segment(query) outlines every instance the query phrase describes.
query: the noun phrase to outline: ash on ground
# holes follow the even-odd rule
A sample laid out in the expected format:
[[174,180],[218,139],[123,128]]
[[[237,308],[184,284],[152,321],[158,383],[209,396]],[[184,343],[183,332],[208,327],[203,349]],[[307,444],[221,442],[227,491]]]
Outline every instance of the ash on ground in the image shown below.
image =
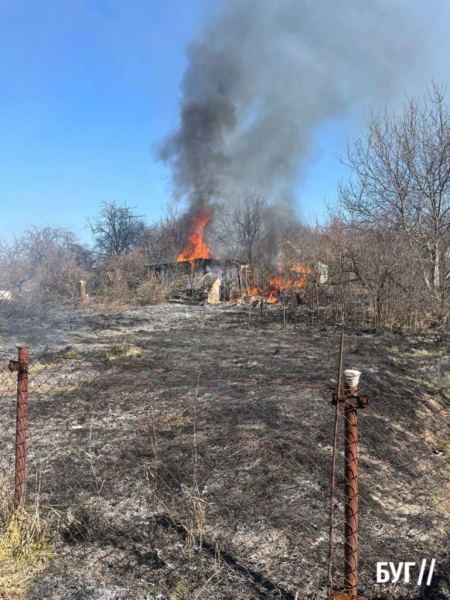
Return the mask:
[[[305,313],[284,325],[282,308],[272,307],[265,311],[237,305],[207,306],[168,305],[108,312],[92,308],[50,311],[36,319],[3,322],[0,381],[2,426],[2,470],[11,474],[14,450],[15,380],[6,368],[16,343],[30,344],[28,454],[28,503],[37,502],[51,525],[53,557],[30,585],[29,598],[134,600],[294,598],[326,598],[331,458],[334,413],[330,401],[336,382],[341,327],[312,321]],[[362,370],[361,391],[370,397],[370,407],[360,413],[360,593],[372,598],[421,598],[418,588],[404,583],[378,585],[375,580],[376,562],[438,560],[434,589],[424,590],[428,598],[445,597],[447,540],[450,520],[449,484],[450,432],[449,427],[450,339],[445,333],[410,336],[347,331],[345,367]],[[343,435],[341,418],[338,443],[333,576],[337,588],[343,581]]]

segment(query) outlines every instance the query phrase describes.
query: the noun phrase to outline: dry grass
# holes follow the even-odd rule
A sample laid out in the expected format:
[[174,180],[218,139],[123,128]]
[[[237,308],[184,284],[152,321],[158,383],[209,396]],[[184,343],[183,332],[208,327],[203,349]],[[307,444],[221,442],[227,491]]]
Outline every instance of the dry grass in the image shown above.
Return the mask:
[[140,305],[157,305],[166,301],[172,290],[169,288],[165,288],[155,281],[144,281],[137,287],[135,295],[135,301]]
[[188,597],[189,591],[185,581],[180,581],[176,586],[172,592],[170,596],[170,600],[186,600]]
[[0,370],[0,394],[13,394],[16,392],[17,380],[17,373],[15,378],[10,373],[5,370]]
[[41,517],[38,503],[31,509],[21,509],[14,511],[11,503],[12,491],[10,486],[6,484],[6,477],[2,476],[1,480],[0,505],[0,598],[7,600],[24,600],[27,596],[28,583],[41,571],[45,569],[51,557],[49,545],[49,531]]
[[[63,381],[58,375],[60,367],[59,363],[49,362],[31,364],[29,370],[29,378],[28,389],[29,393],[38,392],[44,394],[66,392],[72,391],[78,388],[80,382],[71,380]],[[0,394],[14,398],[17,392],[17,373],[10,373],[5,370],[0,370]],[[52,382],[52,378],[58,381],[58,386]]]
[[143,349],[128,343],[124,342],[120,345],[112,347],[110,352],[106,354],[107,360],[112,361],[117,359],[135,357],[140,357],[143,353]]

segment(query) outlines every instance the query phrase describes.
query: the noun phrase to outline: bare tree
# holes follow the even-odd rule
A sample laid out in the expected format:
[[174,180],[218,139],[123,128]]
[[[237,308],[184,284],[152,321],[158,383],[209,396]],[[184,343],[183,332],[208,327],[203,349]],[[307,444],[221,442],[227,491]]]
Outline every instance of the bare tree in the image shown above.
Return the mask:
[[339,187],[340,216],[354,227],[388,229],[401,233],[411,246],[411,250],[420,249],[422,278],[432,297],[441,304],[444,300],[446,285],[450,277],[448,255],[450,236],[450,109],[444,98],[444,90],[433,83],[422,101],[406,98],[401,115],[393,113],[370,114],[364,135],[347,148],[346,158],[341,160],[350,170],[350,178]]
[[325,312],[337,322],[379,329],[388,329],[417,330],[429,325],[436,320],[430,300],[429,292],[421,274],[422,252],[420,246],[412,246],[403,232],[385,227],[363,227],[360,223],[356,229],[353,225],[335,218],[320,228],[317,243],[321,259],[327,264],[328,278],[326,285],[314,291],[320,295],[320,303]]
[[178,209],[175,205],[169,204],[165,209],[163,217],[157,222],[145,228],[141,244],[143,253],[147,258],[150,263],[166,263],[175,262],[181,251],[185,246],[187,242],[188,228],[185,215],[180,213]]
[[13,237],[11,241],[0,243],[0,278],[2,285],[7,285],[15,293],[20,295],[26,292],[34,297],[44,294],[49,298],[54,296],[70,298],[74,298],[77,294],[77,285],[79,280],[85,277],[85,268],[90,266],[91,260],[89,251],[77,241],[75,236],[72,232],[60,227],[40,227],[33,226]]
[[264,233],[270,211],[268,200],[255,192],[246,190],[227,194],[220,200],[216,214],[216,234],[219,240],[231,256],[238,258],[249,264],[254,266],[257,245]]
[[87,223],[94,237],[96,250],[101,257],[106,257],[119,256],[130,252],[139,245],[142,239],[145,226],[141,216],[137,215],[134,211],[134,208],[130,207],[125,204],[120,205],[114,202],[102,202],[102,207],[98,215],[92,219],[88,219]]

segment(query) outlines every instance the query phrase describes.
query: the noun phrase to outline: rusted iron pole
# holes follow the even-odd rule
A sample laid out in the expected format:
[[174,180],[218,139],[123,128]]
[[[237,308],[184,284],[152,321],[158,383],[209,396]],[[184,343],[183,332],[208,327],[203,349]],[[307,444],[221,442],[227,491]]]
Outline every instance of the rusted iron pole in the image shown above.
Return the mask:
[[29,348],[25,346],[18,346],[18,363],[17,368],[18,372],[17,395],[16,428],[15,461],[15,487],[14,504],[16,508],[24,506],[25,502],[26,484],[26,445],[27,423],[28,395],[28,374]]
[[357,408],[365,408],[368,404],[368,397],[358,395],[358,386],[361,373],[355,370],[347,370],[344,372],[345,382],[344,424],[345,447],[345,456],[344,460],[345,470],[345,484],[344,488],[345,510],[344,541],[344,554],[345,558],[344,571],[344,579],[345,589],[352,599],[357,597],[358,570],[358,536],[359,512],[358,465],[358,421]]
[[[329,525],[329,542],[328,565],[328,594],[331,598],[333,585],[332,570],[333,553],[334,547],[333,543],[334,523],[334,512],[336,477],[336,464],[337,446],[338,430],[339,408],[339,402],[335,402],[334,429],[333,440],[332,463],[331,471],[330,494]],[[338,375],[337,392],[337,398],[341,398],[341,390],[343,370],[344,346],[345,336],[343,331],[341,334]]]
[[[356,597],[357,584],[358,578],[358,437],[357,408],[350,406],[346,406],[344,412],[345,460],[345,486],[344,490],[345,504],[345,514],[344,547],[345,563],[344,567],[345,585],[346,591]],[[357,386],[349,386],[346,380],[346,391],[348,395],[357,396],[358,390]]]
[[351,600],[357,599],[358,569],[358,529],[359,521],[358,504],[359,500],[358,479],[358,431],[357,410],[367,407],[369,403],[367,396],[360,396],[358,392],[358,386],[361,373],[355,370],[344,370],[345,385],[344,394],[334,393],[332,403],[344,408],[344,435],[345,439],[344,450],[345,481],[344,486],[344,509],[345,513],[344,534],[344,594],[329,594],[329,598]]

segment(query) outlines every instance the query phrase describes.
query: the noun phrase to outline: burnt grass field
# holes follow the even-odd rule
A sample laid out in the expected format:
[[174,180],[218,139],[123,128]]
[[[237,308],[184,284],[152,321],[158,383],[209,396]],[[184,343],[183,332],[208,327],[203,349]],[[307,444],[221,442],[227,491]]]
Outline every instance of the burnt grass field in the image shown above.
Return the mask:
[[[313,321],[304,313],[284,328],[281,308],[271,306],[263,317],[255,308],[249,325],[249,308],[237,305],[204,306],[171,305],[107,312],[95,308],[50,310],[33,318],[2,315],[0,390],[2,470],[11,481],[14,451],[15,379],[6,368],[18,342],[30,345],[28,452],[28,505],[38,504],[51,530],[51,557],[28,585],[27,597],[42,600],[176,600],[191,599],[326,598],[330,484],[334,410],[329,401],[337,380],[340,328],[329,323]],[[450,509],[450,336],[438,331],[415,335],[385,334],[347,329],[344,367],[362,370],[361,391],[370,397],[370,407],[360,412],[360,594],[370,598],[447,598]],[[436,573],[429,588],[412,583],[376,584],[376,561],[418,561],[437,558]],[[343,555],[343,438],[341,418],[338,444],[333,573],[336,589],[342,581]]]

